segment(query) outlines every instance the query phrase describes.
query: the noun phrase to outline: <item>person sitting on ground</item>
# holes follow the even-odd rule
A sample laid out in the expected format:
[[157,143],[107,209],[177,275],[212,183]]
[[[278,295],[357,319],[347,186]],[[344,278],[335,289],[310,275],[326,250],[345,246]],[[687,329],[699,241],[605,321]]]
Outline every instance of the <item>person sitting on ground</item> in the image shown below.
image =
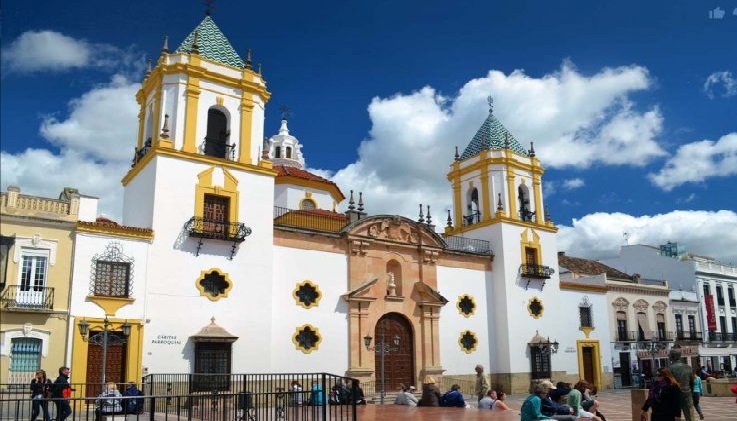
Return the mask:
[[505,392],[499,392],[498,395],[498,399],[492,404],[492,408],[490,408],[494,411],[504,411],[512,409],[508,407],[505,402],[507,396]]
[[114,414],[123,414],[123,408],[121,402],[121,398],[122,396],[114,382],[108,382],[105,386],[105,390],[101,393],[96,401],[96,420],[100,421],[103,415]]
[[567,404],[574,409],[574,415],[580,418],[590,419],[594,421],[601,421],[601,419],[592,413],[584,410],[581,404],[583,398],[583,394],[586,388],[587,384],[585,381],[580,381],[575,384],[573,388],[568,395]]
[[582,380],[585,384],[585,388],[582,394],[582,400],[581,405],[584,410],[596,414],[598,410],[600,403],[593,397],[596,393],[594,391],[595,387],[591,385],[588,381]]
[[[540,383],[549,388],[547,395],[541,398],[541,410],[542,414],[551,418],[561,421],[574,421],[577,419],[575,415],[573,415],[574,411],[570,406],[560,403],[558,399],[554,399],[553,396],[559,397],[559,395],[552,393],[557,391],[560,387],[553,386],[552,382],[548,381],[544,381]],[[559,382],[558,385],[564,385],[563,382]],[[570,391],[566,390],[566,396]]]
[[441,395],[438,387],[436,386],[434,377],[430,376],[426,376],[423,383],[422,393],[420,401],[418,402],[418,406],[440,406],[440,401]]
[[400,386],[400,391],[395,400],[394,404],[398,405],[417,406],[418,404],[418,399],[414,394],[415,386],[406,386],[403,382]]
[[533,389],[533,393],[526,398],[521,407],[520,416],[521,414],[521,421],[532,421],[544,419],[549,419],[551,418],[541,413],[541,406],[542,398],[548,394],[549,390],[548,386],[544,381],[535,385]]
[[298,380],[293,380],[291,384],[292,397],[291,401],[293,405],[302,406],[304,401],[303,388]]
[[366,405],[367,403],[365,397],[364,392],[360,385],[360,380],[356,379],[352,379],[352,389],[350,390],[351,398],[352,402],[358,405]]
[[453,384],[450,390],[443,395],[440,402],[440,406],[449,407],[460,407],[465,408],[466,406],[465,400],[463,395],[460,390],[460,386],[457,384]]
[[143,396],[143,392],[139,390],[134,382],[129,382],[125,390],[122,394],[123,397],[130,397],[123,400],[124,412],[130,414],[139,414],[143,412],[144,400]]
[[571,387],[570,383],[566,383],[560,380],[555,386],[555,388],[549,390],[548,396],[557,403],[561,404],[565,404],[567,401],[567,395],[570,393]]
[[478,409],[492,409],[492,406],[497,399],[498,399],[497,392],[494,390],[489,390],[486,395],[486,396],[481,399],[478,403]]

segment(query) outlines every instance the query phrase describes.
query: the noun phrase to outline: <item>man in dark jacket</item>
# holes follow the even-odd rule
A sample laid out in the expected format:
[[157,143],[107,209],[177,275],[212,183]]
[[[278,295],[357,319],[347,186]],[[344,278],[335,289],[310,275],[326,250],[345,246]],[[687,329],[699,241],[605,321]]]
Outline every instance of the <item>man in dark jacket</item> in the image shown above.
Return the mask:
[[447,392],[441,397],[440,406],[449,407],[458,407],[465,408],[466,406],[465,400],[463,395],[460,391],[460,386],[457,384],[453,384],[450,391]]
[[72,412],[69,402],[69,399],[73,390],[69,382],[69,375],[70,371],[69,367],[62,366],[64,367],[59,368],[59,374],[54,383],[52,389],[52,397],[56,406],[56,421],[64,421]]
[[124,399],[123,404],[123,409],[125,413],[134,414],[139,414],[143,412],[144,401],[143,394],[144,393],[137,388],[135,383],[130,382],[125,390],[122,394],[122,396],[131,398]]

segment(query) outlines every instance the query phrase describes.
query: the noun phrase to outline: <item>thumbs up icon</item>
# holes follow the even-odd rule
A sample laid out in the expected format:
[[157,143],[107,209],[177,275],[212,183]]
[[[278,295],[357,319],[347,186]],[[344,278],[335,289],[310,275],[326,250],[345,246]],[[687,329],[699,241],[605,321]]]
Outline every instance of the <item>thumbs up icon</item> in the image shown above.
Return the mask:
[[712,19],[722,19],[726,13],[725,10],[721,9],[720,7],[716,7],[714,10],[710,10],[709,13],[709,18]]

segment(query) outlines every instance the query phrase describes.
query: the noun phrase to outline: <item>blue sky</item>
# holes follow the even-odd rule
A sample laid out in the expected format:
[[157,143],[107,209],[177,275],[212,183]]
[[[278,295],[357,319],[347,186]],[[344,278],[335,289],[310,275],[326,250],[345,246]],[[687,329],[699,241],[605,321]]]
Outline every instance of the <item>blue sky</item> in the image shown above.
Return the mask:
[[[369,213],[397,213],[416,218],[418,203],[431,204],[436,221],[444,220],[452,196],[445,176],[456,146],[465,147],[487,114],[486,96],[495,97],[495,113],[526,147],[531,140],[547,171],[544,177],[545,201],[560,229],[559,246],[574,255],[597,258],[615,255],[627,232],[629,243],[659,244],[669,240],[683,242],[691,252],[737,263],[737,11],[737,0],[618,2],[564,1],[321,1],[243,2],[216,0],[213,19],[242,56],[251,47],[273,95],[267,107],[266,134],[277,133],[282,104],[291,108],[290,131],[302,141],[308,168],[334,179],[344,191],[363,191]],[[148,58],[156,60],[165,34],[174,49],[205,15],[202,1],[63,2],[6,0],[2,4],[1,185],[19,185],[24,193],[54,196],[66,185],[101,198],[101,211],[117,219],[122,211],[120,179],[129,164],[137,128],[135,94]]]

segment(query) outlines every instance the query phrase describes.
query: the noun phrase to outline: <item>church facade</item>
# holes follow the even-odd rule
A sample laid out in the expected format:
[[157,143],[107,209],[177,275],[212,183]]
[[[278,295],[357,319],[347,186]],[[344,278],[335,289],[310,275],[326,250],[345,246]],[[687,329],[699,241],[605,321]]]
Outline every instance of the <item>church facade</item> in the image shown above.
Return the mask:
[[[333,182],[306,171],[302,146],[283,119],[277,134],[264,141],[264,112],[270,96],[261,71],[240,56],[208,15],[174,51],[165,43],[156,65],[148,71],[136,98],[140,106],[138,138],[131,169],[123,176],[124,206],[121,224],[99,218],[79,221],[76,225],[68,337],[73,367],[72,382],[127,381],[152,373],[330,372],[370,381],[383,379],[391,391],[401,383],[418,384],[426,375],[472,377],[474,365],[484,364],[493,384],[513,393],[527,391],[534,379],[574,380],[589,372],[599,387],[611,386],[610,356],[607,330],[579,329],[578,304],[589,290],[567,287],[561,295],[555,226],[543,204],[541,185],[544,171],[532,147],[525,149],[490,111],[474,137],[451,164],[447,174],[454,210],[438,218],[421,206],[418,220],[395,215],[367,215],[361,193],[344,193]],[[118,339],[109,348],[105,368],[98,363],[100,347],[92,338],[106,330]],[[388,346],[382,374],[379,347]],[[347,199],[347,212],[338,212],[336,207]],[[586,365],[581,358],[581,346],[588,348]]]

